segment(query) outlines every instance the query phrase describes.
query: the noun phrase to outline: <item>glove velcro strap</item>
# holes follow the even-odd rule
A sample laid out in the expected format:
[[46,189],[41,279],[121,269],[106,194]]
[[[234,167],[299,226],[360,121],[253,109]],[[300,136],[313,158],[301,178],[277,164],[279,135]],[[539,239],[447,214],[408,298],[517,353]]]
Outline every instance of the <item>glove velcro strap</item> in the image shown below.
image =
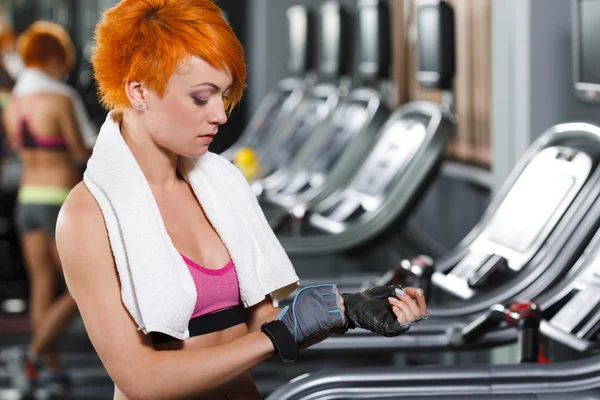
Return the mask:
[[279,320],[264,323],[261,327],[261,331],[267,335],[272,342],[279,357],[285,362],[292,362],[296,360],[298,353],[298,348],[293,336],[283,322]]

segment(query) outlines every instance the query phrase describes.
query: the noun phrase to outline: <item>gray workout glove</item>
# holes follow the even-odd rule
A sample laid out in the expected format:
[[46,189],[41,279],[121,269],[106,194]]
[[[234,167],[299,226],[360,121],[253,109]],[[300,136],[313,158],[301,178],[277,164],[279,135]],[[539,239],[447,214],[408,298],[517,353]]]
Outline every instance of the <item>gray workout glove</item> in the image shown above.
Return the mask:
[[340,308],[340,297],[336,292],[337,285],[333,284],[310,286],[300,290],[294,299],[292,304],[285,307],[280,313],[278,319],[283,322],[293,336],[298,345],[302,345],[318,334],[335,326],[345,322],[345,318]]

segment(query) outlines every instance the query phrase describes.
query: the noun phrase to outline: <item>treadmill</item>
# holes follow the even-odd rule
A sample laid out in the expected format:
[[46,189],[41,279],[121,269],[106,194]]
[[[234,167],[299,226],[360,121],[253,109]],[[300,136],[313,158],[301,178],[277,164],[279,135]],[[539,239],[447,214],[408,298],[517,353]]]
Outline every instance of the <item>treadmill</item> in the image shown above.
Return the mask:
[[282,131],[281,127],[287,123],[296,110],[298,106],[305,97],[311,86],[308,70],[311,66],[312,48],[312,30],[313,15],[307,7],[299,5],[294,5],[288,9],[286,14],[288,22],[289,53],[288,68],[291,76],[278,82],[275,88],[271,90],[261,102],[257,110],[242,134],[235,143],[220,155],[232,162],[237,151],[244,147],[252,148],[261,157],[265,148]]
[[[506,307],[509,302],[520,298],[541,301],[543,310],[549,307],[544,293],[551,293],[552,287],[578,271],[576,262],[597,230],[600,217],[598,154],[600,137],[600,127],[585,123],[567,123],[551,127],[534,142],[522,157],[480,221],[466,238],[449,254],[438,260],[431,281],[427,280],[427,267],[404,259],[385,279],[393,281],[426,286],[430,283],[435,287],[426,291],[438,296],[428,303],[431,318],[418,324],[401,336],[392,340],[371,335],[361,330],[350,332],[343,337],[333,337],[308,350],[344,349],[360,343],[360,348],[366,351],[387,351],[396,350],[435,351],[490,346],[515,341],[515,335],[496,329],[481,337],[473,332],[472,321],[483,313],[494,314],[500,306]],[[589,43],[580,39],[584,32],[597,30],[596,22],[585,19],[593,10],[585,12],[579,7],[594,7],[600,12],[600,0],[581,2],[574,0],[573,58],[575,65],[574,86],[578,97],[596,104],[599,97],[591,92],[600,94],[600,77],[583,76],[579,72],[597,67],[597,60],[582,48],[582,44]],[[593,327],[571,326],[586,333]],[[559,334],[550,328],[552,324],[543,323],[541,328]],[[595,304],[584,292],[585,303]],[[586,95],[581,94],[580,90],[588,90]]]
[[318,83],[303,100],[290,120],[280,127],[282,132],[273,139],[261,153],[259,178],[252,182],[253,191],[259,196],[265,191],[280,185],[288,179],[291,172],[289,168],[294,159],[310,141],[314,139],[314,133],[317,127],[326,121],[350,89],[352,71],[350,59],[351,51],[351,42],[350,38],[351,24],[349,11],[337,1],[326,1],[319,7],[318,32],[318,56],[317,69]]
[[[521,365],[430,367],[399,371],[390,366],[385,367],[352,369],[341,372],[322,372],[300,376],[289,384],[273,392],[271,398],[285,399],[298,398],[407,398],[438,394],[445,398],[489,397],[500,392],[499,398],[597,398],[600,385],[599,355],[591,355],[599,350],[600,306],[597,300],[599,268],[595,265],[600,241],[600,233],[592,237],[600,228],[600,201],[598,161],[598,144],[600,128],[585,123],[559,124],[543,133],[524,155],[478,225],[452,253],[438,261],[437,271],[443,273],[453,269],[469,252],[469,248],[492,221],[509,223],[493,218],[503,203],[513,196],[529,198],[535,202],[535,194],[513,192],[512,187],[522,188],[528,185],[517,185],[518,179],[531,179],[524,173],[546,149],[583,151],[592,161],[592,168],[583,174],[585,182],[535,255],[517,274],[508,271],[508,280],[502,285],[503,274],[493,276],[497,287],[482,285],[471,299],[465,300],[441,289],[442,297],[429,303],[430,318],[419,323],[397,338],[386,338],[358,329],[341,336],[334,336],[304,351],[306,357],[322,355],[325,361],[338,357],[359,358],[363,356],[375,361],[397,352],[432,352],[486,348],[517,341],[521,335],[504,320],[514,314],[520,304],[508,305],[516,299],[536,300],[543,317],[539,329],[544,336],[573,350],[581,360],[541,365]],[[402,276],[402,272],[413,272],[417,281],[425,275],[423,265],[413,262],[401,262],[393,273]],[[552,168],[543,170],[558,179],[562,174]],[[542,202],[547,199],[542,190],[534,186]],[[546,225],[537,229],[542,235]]]
[[[455,71],[454,28],[454,16],[452,8],[446,2],[438,5],[421,5],[417,7],[418,23],[419,68],[416,77],[421,87],[441,89],[447,102],[440,104],[421,101],[412,102],[401,107],[392,113],[377,134],[376,145],[364,162],[356,167],[356,172],[348,184],[339,188],[322,201],[315,205],[306,219],[307,229],[300,235],[290,237],[279,234],[281,241],[288,254],[302,256],[322,255],[368,247],[373,243],[384,243],[403,226],[417,204],[425,195],[442,162],[442,154],[455,128],[455,118],[452,112],[452,81]],[[432,20],[426,18],[433,12],[437,13],[437,28],[431,29]],[[426,21],[429,25],[423,26]]]
[[389,110],[381,91],[376,87],[389,76],[389,15],[387,0],[360,0],[357,7],[360,56],[359,73],[365,85],[352,90],[344,100],[340,102],[326,122],[320,125],[312,135],[313,139],[291,163],[288,174],[275,185],[266,190],[261,198],[261,205],[272,228],[276,229],[292,215],[301,217],[317,203],[348,182],[353,174],[355,165],[362,162],[373,147],[376,133],[389,115]]
[[[560,283],[539,298],[535,305],[543,317],[541,321],[528,309],[521,308],[515,319],[522,322],[509,327],[506,321],[517,308],[497,305],[463,330],[463,334],[474,339],[496,329],[496,325],[503,325],[501,330],[504,335],[510,334],[514,340],[518,340],[520,364],[412,368],[408,370],[389,368],[354,368],[341,371],[325,371],[303,375],[274,391],[268,399],[342,399],[359,398],[363,399],[422,398],[452,398],[477,399],[481,398],[548,399],[600,399],[600,230],[596,230],[595,236],[579,259]],[[540,335],[547,340],[543,347],[554,348],[556,355],[552,363],[537,363]],[[526,325],[527,318],[535,323]]]
[[[386,282],[371,281],[368,285],[401,282],[406,285],[432,286],[425,291],[431,296],[428,300],[429,319],[421,322],[399,337],[391,339],[377,336],[358,328],[342,336],[332,337],[306,351],[372,351],[388,352],[394,350],[413,351],[472,348],[473,344],[463,342],[460,330],[473,319],[495,304],[504,304],[522,296],[534,299],[558,282],[582,252],[596,230],[600,219],[600,170],[597,166],[600,159],[600,128],[584,123],[570,123],[555,126],[546,131],[528,149],[488,208],[482,219],[459,245],[436,263],[431,281],[427,282],[427,268],[431,274],[433,267],[420,264],[417,259],[404,260],[384,277]],[[457,267],[462,271],[470,269],[478,280],[451,276]],[[475,252],[485,245],[496,250],[485,258]],[[361,291],[361,287],[345,287],[340,284],[340,291]],[[491,338],[497,345],[513,338]],[[572,184],[565,186],[555,183],[568,179]],[[567,153],[573,155],[566,161],[559,155]],[[498,238],[511,238],[510,242],[494,241]],[[461,293],[447,285],[465,288]],[[477,274],[482,269],[487,270],[487,275]],[[576,161],[577,157],[583,161],[583,165]]]

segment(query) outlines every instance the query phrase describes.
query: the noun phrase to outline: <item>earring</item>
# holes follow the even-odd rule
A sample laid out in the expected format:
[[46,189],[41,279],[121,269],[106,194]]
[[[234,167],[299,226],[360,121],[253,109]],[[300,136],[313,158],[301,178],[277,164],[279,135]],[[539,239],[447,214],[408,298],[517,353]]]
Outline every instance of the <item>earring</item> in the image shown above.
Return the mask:
[[141,103],[137,103],[133,106],[139,110],[142,110],[144,107],[145,106]]

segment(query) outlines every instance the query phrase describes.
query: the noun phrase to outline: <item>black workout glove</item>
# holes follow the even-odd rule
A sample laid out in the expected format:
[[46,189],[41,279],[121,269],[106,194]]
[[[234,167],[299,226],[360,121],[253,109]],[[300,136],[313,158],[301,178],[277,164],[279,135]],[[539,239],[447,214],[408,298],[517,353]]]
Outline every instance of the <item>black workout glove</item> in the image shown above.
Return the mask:
[[298,348],[320,333],[333,327],[344,323],[344,316],[340,307],[340,297],[336,290],[337,286],[333,284],[310,286],[300,290],[294,299],[291,305],[286,306],[280,313],[277,321],[268,322],[261,327],[262,331],[271,339],[279,356],[285,361],[294,361]]
[[390,296],[396,298],[395,288],[401,289],[401,285],[391,285],[387,286],[376,286],[360,293],[348,294],[343,294],[347,324],[345,328],[333,330],[337,333],[343,334],[349,329],[362,328],[387,337],[392,337],[397,336],[408,330],[411,325],[408,321],[404,324],[400,324],[392,309],[393,308],[388,299]]

